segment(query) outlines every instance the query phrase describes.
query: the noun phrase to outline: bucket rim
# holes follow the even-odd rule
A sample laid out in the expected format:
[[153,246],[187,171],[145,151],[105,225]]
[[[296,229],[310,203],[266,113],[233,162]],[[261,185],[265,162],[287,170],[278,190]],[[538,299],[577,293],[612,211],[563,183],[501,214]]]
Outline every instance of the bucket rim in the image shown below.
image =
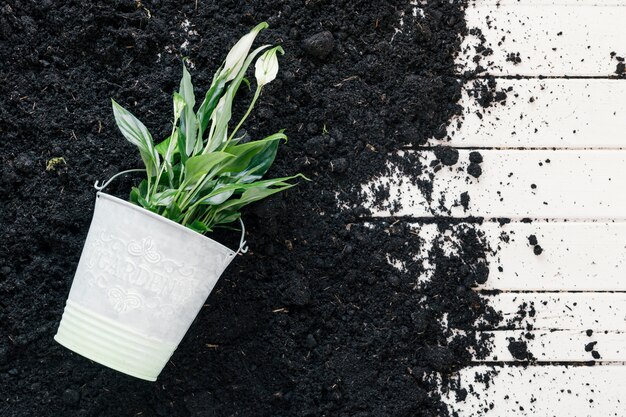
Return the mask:
[[150,211],[122,199],[101,191],[98,191],[96,195],[96,200],[99,198],[103,198],[108,199],[115,203],[138,211],[143,214],[147,215],[168,225],[183,231],[191,236],[195,238],[205,239],[215,245],[226,251],[228,256],[232,258],[236,255],[236,252],[215,240],[201,234],[156,213]]

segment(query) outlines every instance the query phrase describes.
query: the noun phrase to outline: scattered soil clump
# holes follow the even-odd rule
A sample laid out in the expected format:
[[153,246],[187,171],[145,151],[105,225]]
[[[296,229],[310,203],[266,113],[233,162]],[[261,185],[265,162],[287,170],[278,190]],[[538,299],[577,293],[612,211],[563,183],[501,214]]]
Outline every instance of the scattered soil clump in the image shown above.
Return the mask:
[[436,147],[434,150],[436,158],[444,165],[449,166],[453,166],[458,162],[459,156],[459,152],[457,149],[449,147]]
[[472,162],[468,166],[467,170],[468,174],[475,178],[479,178],[480,177],[482,173],[482,169],[480,165],[476,163]]
[[522,340],[516,340],[512,338],[509,341],[508,349],[511,354],[516,360],[525,361],[531,361],[535,359],[531,352],[528,350],[528,346],[526,341]]

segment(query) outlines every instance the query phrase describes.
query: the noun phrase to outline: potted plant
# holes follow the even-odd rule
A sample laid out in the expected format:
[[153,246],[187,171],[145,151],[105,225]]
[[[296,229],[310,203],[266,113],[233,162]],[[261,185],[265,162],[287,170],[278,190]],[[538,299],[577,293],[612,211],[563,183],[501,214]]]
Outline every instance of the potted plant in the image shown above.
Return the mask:
[[[155,145],[149,131],[135,116],[114,101],[113,110],[116,122],[123,136],[138,148],[146,169],[119,173],[98,189],[94,215],[55,340],[75,352],[106,366],[136,377],[152,381],[156,379],[190,326],[221,274],[238,252],[245,251],[244,230],[240,210],[244,206],[294,186],[293,179],[302,175],[270,179],[262,179],[274,161],[280,141],[287,139],[282,131],[260,140],[245,141],[239,130],[253,108],[264,86],[274,79],[278,71],[278,54],[283,52],[281,47],[262,46],[250,52],[255,36],[268,25],[262,22],[236,43],[217,72],[201,103],[197,107],[190,75],[183,62],[183,74],[178,92],[173,94],[173,123],[170,136]],[[248,68],[255,59],[256,92],[246,112],[236,125],[231,126],[232,103]],[[130,203],[100,191],[116,176],[133,171],[145,171],[146,177],[130,193]],[[235,252],[204,235],[218,227],[227,227],[238,220],[241,224],[242,236],[239,250]]]

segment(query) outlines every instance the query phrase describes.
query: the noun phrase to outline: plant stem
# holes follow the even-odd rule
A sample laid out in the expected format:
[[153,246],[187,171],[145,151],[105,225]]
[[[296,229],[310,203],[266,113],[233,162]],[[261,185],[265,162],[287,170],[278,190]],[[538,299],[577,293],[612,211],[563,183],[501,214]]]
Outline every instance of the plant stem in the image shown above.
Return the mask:
[[[214,210],[211,208],[209,208],[206,213],[201,220],[209,229],[213,229],[212,225],[214,214]],[[210,218],[210,222],[209,220]]]
[[193,199],[197,193],[204,185],[206,180],[207,180],[209,173],[207,173],[203,175],[203,176],[196,184],[192,189],[183,199],[180,206],[181,210],[185,210],[184,209],[188,204],[190,204]]
[[[160,168],[157,174],[155,188],[153,193],[153,197],[156,194],[160,180],[160,178],[166,165],[167,165],[168,160],[171,156],[172,148],[172,143],[174,139],[174,133],[176,129],[177,119],[175,119],[170,137],[170,142],[163,163]],[[170,178],[170,186],[171,184],[171,176]],[[176,143],[173,144],[176,145]]]
[[195,206],[191,208],[190,208],[187,213],[184,217],[182,222],[181,223],[182,225],[186,225],[195,210]]
[[246,112],[227,140],[222,148],[222,152],[231,141],[236,133],[245,121],[250,114],[256,102],[260,95],[261,89],[262,91],[262,86],[256,88],[255,94]]
[[147,171],[148,175],[147,176],[147,183],[146,198],[147,196],[149,201],[151,190],[151,177]]

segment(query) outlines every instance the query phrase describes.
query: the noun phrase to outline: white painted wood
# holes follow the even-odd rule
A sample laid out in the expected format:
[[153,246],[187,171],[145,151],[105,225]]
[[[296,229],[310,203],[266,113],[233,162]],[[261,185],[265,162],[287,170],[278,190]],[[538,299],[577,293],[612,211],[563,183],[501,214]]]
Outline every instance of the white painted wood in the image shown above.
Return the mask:
[[[469,160],[469,150],[460,150],[459,163],[452,167],[445,167],[434,175],[432,201],[427,200],[409,178],[398,172],[391,177],[380,178],[373,183],[365,186],[367,191],[378,184],[388,185],[390,195],[388,207],[393,207],[394,202],[399,202],[401,208],[393,213],[387,208],[374,207],[370,200],[364,204],[371,207],[375,216],[414,216],[419,217],[437,215],[524,218],[582,219],[601,218],[625,219],[626,213],[626,150],[483,150],[482,175],[477,180],[466,173]],[[466,212],[457,202],[464,191],[469,191],[470,200],[469,208]],[[430,151],[416,151],[426,166],[435,159],[434,153]]]
[[[490,257],[490,276],[483,288],[488,289],[534,291],[626,291],[626,222],[539,222],[530,223],[513,222],[502,226],[492,223],[485,223],[480,227],[491,247],[497,250]],[[534,248],[527,238],[534,235],[543,251],[540,255],[535,255]],[[507,243],[501,241],[502,236],[509,239]]]
[[530,329],[537,330],[590,330],[594,332],[611,331],[619,331],[626,332],[626,293],[579,293],[557,292],[555,293],[503,293],[485,296],[488,304],[503,315],[505,321],[498,327],[526,330]]
[[[626,406],[624,395],[626,388],[626,367],[619,365],[606,365],[602,366],[581,366],[571,367],[559,366],[503,367],[481,366],[465,368],[459,372],[458,379],[460,385],[468,390],[469,394],[464,402],[457,402],[454,393],[449,393],[446,397],[446,401],[453,410],[457,411],[459,417],[476,417],[480,416],[497,417],[509,416],[524,417],[623,417]],[[491,375],[487,384],[476,380],[486,373]]]
[[[502,225],[494,221],[486,221],[479,225],[471,225],[482,232],[484,240],[492,251],[486,255],[490,271],[487,283],[477,288],[485,290],[520,291],[626,291],[626,222],[556,222],[536,221],[529,223],[515,221]],[[411,224],[424,243],[415,257],[422,258],[427,274],[418,278],[418,282],[426,281],[433,266],[428,264],[427,253],[436,243],[448,251],[458,253],[460,245],[455,232],[440,232],[435,224]],[[559,310],[571,308],[570,304],[578,302],[580,295],[573,294],[568,298],[560,294],[544,299],[527,293],[528,300],[535,301],[535,308],[540,309],[538,304],[549,301]],[[509,314],[522,303],[517,293],[510,297],[504,294],[495,299],[498,307]],[[598,300],[615,300],[616,318],[623,320],[626,312],[626,294],[608,294]],[[543,251],[540,255],[536,255],[528,237],[535,236]],[[603,306],[596,318],[609,314],[611,306]],[[594,304],[596,298],[589,298],[589,305],[580,304],[581,308],[586,309]],[[464,223],[456,226],[451,226],[451,230],[469,226]],[[608,327],[617,331],[623,327]],[[595,320],[587,316],[581,319]],[[601,297],[602,295],[592,295],[588,297]],[[590,326],[594,321],[586,321]]]
[[[494,250],[489,256],[491,276],[482,289],[558,291],[625,291],[624,263],[626,253],[626,151],[546,151],[483,150],[482,176],[476,180],[465,173],[469,151],[461,150],[461,163],[436,173],[431,201],[427,201],[404,174],[379,181],[390,186],[390,204],[397,200],[402,208],[396,215],[427,217],[434,215],[558,219],[569,219],[577,222],[485,223],[479,227]],[[623,56],[626,37],[626,2],[610,0],[477,0],[467,8],[467,26],[480,28],[494,54],[484,57],[480,63],[496,76],[614,76],[617,63],[610,52]],[[465,114],[448,129],[451,146],[497,148],[626,148],[626,80],[587,79],[497,79],[497,89],[509,89],[506,102],[483,109],[466,91],[461,103]],[[602,361],[626,362],[626,294],[622,293],[505,293],[487,296],[491,305],[502,312],[516,330],[490,330],[494,350],[486,360],[514,361],[508,347],[511,340],[525,340],[531,353],[540,362],[578,362],[596,360],[586,346],[593,341]],[[519,367],[470,367],[459,371],[459,382],[471,392],[464,402],[456,403],[452,394],[447,401],[459,416],[625,416],[623,395],[626,388],[626,367],[619,365],[586,367],[543,366]],[[457,61],[461,72],[475,68],[474,36],[467,36]],[[421,236],[434,240],[444,240],[434,226],[416,226]],[[544,251],[537,257],[526,237],[535,234]],[[457,203],[463,191],[469,191],[470,205],[466,212]],[[485,385],[475,375],[498,369]],[[521,304],[534,313],[517,321]],[[520,53],[520,64],[507,61],[508,53]],[[431,152],[419,153],[426,163],[434,159]],[[375,215],[390,216],[389,210],[379,210]],[[594,329],[590,337],[585,329]]]
[[[588,148],[615,148],[626,147],[626,79],[497,79],[495,91],[506,91],[506,101],[483,108],[478,102],[473,91],[481,89],[475,83],[486,84],[486,80],[475,80],[466,84],[460,104],[464,109],[462,116],[452,121],[448,129],[448,134],[451,139],[446,145],[460,147],[473,147]],[[431,145],[440,145],[442,141],[432,140]]]
[[543,7],[548,6],[559,6],[563,7],[580,6],[618,6],[623,5],[622,0],[469,0],[469,6],[472,7],[481,6],[502,7],[507,6],[507,7],[520,5],[527,6]]
[[[493,50],[493,54],[482,59],[481,65],[494,75],[563,76],[604,76],[615,75],[617,62],[611,58],[610,52],[624,53],[623,47],[626,36],[626,3],[615,1],[581,1],[577,2],[567,1],[558,2],[552,1],[521,1],[517,2],[508,0],[495,7],[493,1],[485,2],[478,1],[466,9],[466,19],[468,28],[479,28],[486,39],[485,46]],[[476,54],[474,46],[478,44],[476,36],[467,36],[464,41],[457,61],[461,70],[473,69],[477,66],[473,61]],[[509,53],[519,53],[522,61],[516,65],[506,60]]]
[[[548,330],[533,331],[513,330],[502,330],[500,331],[483,332],[476,337],[489,337],[490,353],[486,358],[474,358],[477,362],[486,361],[502,361],[507,362],[528,361],[524,358],[515,358],[510,351],[511,342],[520,342],[526,345],[527,350],[532,356],[534,362],[584,362],[588,361],[609,362],[621,362],[626,361],[626,333],[620,332],[603,332],[595,331],[589,337],[585,331],[575,330],[552,331]],[[593,355],[594,351],[601,355],[595,359]]]

